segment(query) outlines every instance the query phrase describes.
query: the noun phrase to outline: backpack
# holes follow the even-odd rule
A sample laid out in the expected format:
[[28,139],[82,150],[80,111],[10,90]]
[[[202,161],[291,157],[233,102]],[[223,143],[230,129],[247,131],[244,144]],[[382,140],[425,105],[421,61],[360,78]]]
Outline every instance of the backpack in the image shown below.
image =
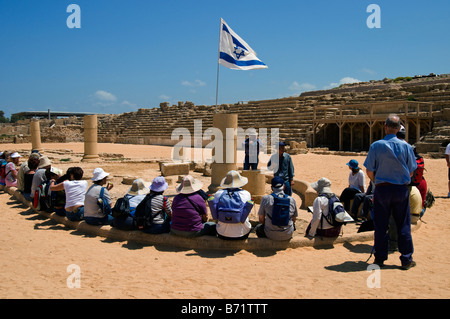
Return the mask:
[[253,203],[248,204],[243,202],[238,192],[234,190],[226,189],[221,195],[218,201],[217,208],[218,206],[218,220],[224,223],[244,223],[248,216],[253,206]]
[[52,196],[52,192],[50,192],[49,187],[50,187],[50,183],[44,182],[40,185],[39,185],[35,192],[33,200],[33,207],[38,210],[43,211],[50,211],[53,207],[53,201],[54,197]]
[[130,216],[131,210],[129,200],[129,196],[125,196],[123,197],[118,199],[112,209],[112,216],[115,218],[119,218],[124,219]]
[[272,216],[267,215],[271,219],[272,225],[279,226],[286,226],[289,224],[290,218],[290,199],[288,195],[284,194],[283,198],[278,196],[274,193],[270,194],[274,197],[274,202],[272,212]]
[[332,194],[333,195],[329,196],[325,194],[318,195],[320,196],[324,196],[328,198],[328,206],[329,210],[327,215],[322,214],[321,221],[322,222],[324,217],[326,220],[331,226],[336,227],[340,226],[346,223],[345,218],[346,214],[347,214],[342,204],[339,200],[336,195]]
[[5,179],[7,175],[6,172],[6,166],[7,162],[5,161],[3,162],[2,163],[0,169],[0,177],[3,179]]
[[107,215],[111,214],[111,207],[108,203],[104,195],[104,192],[105,188],[103,187],[102,186],[99,197],[97,200],[97,203],[101,210],[103,214]]
[[416,158],[417,168],[413,173],[412,177],[411,178],[411,185],[414,186],[418,186],[422,180],[423,179],[424,165],[424,160],[422,156],[418,155],[416,155]]
[[[160,194],[156,193],[150,193],[137,205],[134,216],[134,220],[138,229],[142,230],[142,229],[151,227],[153,220],[154,215],[151,208],[151,202],[152,198]],[[163,202],[163,209],[155,215],[159,213],[163,213],[165,218],[167,217],[165,213],[166,203],[168,198],[164,195]]]

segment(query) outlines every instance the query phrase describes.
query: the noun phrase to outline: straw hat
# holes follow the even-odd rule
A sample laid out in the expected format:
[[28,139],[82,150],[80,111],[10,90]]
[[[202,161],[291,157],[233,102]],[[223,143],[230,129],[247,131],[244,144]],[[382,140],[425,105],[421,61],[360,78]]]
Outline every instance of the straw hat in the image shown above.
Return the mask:
[[51,162],[47,156],[42,156],[40,159],[39,165],[38,168],[43,168],[49,166],[51,166]]
[[56,175],[61,176],[63,175],[63,173],[62,169],[57,168],[55,167],[51,167],[50,172]]
[[249,133],[249,136],[258,136],[258,134],[256,130],[257,129],[251,129]]
[[201,189],[203,185],[203,183],[197,179],[193,179],[195,178],[190,175],[186,175],[182,180],[180,185],[176,188],[177,193],[185,194],[189,194],[194,193]]
[[226,177],[221,180],[220,187],[223,188],[239,188],[247,184],[248,182],[248,178],[244,177],[241,176],[238,171],[232,170],[228,172]]
[[105,177],[109,176],[109,173],[107,173],[101,168],[95,168],[93,172],[92,182],[93,181],[99,181],[105,178]]
[[131,187],[128,189],[127,194],[132,195],[141,195],[149,193],[150,189],[149,188],[150,183],[147,183],[143,181],[143,180],[139,178],[134,180]]
[[151,191],[158,192],[162,192],[168,188],[168,184],[163,176],[157,176],[157,177],[153,179],[150,189]]
[[330,180],[326,178],[322,177],[317,181],[311,184],[311,186],[316,192],[320,194],[325,193],[331,194],[333,193],[330,188],[331,184]]

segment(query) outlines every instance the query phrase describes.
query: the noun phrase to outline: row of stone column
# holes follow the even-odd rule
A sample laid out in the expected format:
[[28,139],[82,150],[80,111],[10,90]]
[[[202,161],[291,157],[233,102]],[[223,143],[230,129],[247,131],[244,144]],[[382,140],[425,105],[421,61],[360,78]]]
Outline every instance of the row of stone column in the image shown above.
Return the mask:
[[[99,157],[98,155],[97,142],[97,115],[88,115],[84,117],[84,155],[82,161],[98,161]],[[41,154],[43,151],[41,143],[40,124],[39,120],[32,120],[30,123],[30,130],[32,146],[32,150],[38,150]]]

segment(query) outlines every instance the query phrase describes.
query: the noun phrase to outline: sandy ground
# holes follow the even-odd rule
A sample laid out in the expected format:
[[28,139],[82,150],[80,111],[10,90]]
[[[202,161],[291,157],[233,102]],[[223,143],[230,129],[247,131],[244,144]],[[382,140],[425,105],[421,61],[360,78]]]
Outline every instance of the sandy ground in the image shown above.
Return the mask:
[[[400,270],[399,252],[393,252],[380,272],[368,272],[366,261],[370,254],[373,242],[354,242],[346,244],[337,244],[327,250],[307,247],[277,251],[211,251],[180,249],[121,241],[113,241],[100,237],[86,235],[57,224],[34,213],[6,193],[0,193],[2,221],[0,225],[0,298],[162,298],[166,299],[205,298],[221,298],[256,299],[263,298],[286,299],[319,298],[450,298],[450,257],[446,250],[449,239],[450,224],[448,218],[450,199],[444,198],[447,194],[447,169],[444,159],[425,159],[426,177],[429,187],[437,198],[434,206],[427,211],[420,228],[413,236],[417,266],[407,271]],[[82,166],[88,176],[97,165],[112,173],[114,186],[112,192],[113,198],[123,194],[129,186],[121,184],[122,177],[130,175],[144,178],[147,182],[157,175],[157,164],[135,162],[124,164],[112,162],[97,164],[78,163],[78,155],[83,152],[83,143],[70,144],[43,144],[44,149],[73,150],[55,157],[52,153],[55,166],[65,169],[70,166]],[[349,170],[345,164],[353,157],[362,164],[364,157],[356,157],[307,154],[293,156],[296,178],[310,182],[326,176],[332,181],[332,188],[338,195],[346,187]],[[131,159],[171,158],[171,148],[156,146],[99,144],[99,153],[119,153]],[[76,264],[80,272],[80,288],[69,288],[68,283],[74,274],[67,267]],[[2,144],[1,149],[30,150],[30,144]],[[311,215],[300,209],[300,219],[309,220]],[[380,288],[373,288],[375,274],[379,280]],[[173,193],[176,183],[175,179],[168,192]],[[71,162],[59,161],[71,157]]]

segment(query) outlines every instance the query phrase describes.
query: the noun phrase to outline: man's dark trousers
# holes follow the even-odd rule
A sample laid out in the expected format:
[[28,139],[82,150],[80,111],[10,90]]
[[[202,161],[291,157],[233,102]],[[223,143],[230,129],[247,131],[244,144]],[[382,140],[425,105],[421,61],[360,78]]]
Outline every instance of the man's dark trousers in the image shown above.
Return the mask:
[[389,246],[388,229],[391,212],[397,226],[398,238],[398,249],[401,254],[400,258],[402,265],[406,265],[412,261],[412,255],[414,250],[411,233],[411,221],[410,216],[409,193],[408,186],[404,185],[385,184],[376,186],[374,194],[374,217],[375,239],[375,258],[379,261],[387,260]]

